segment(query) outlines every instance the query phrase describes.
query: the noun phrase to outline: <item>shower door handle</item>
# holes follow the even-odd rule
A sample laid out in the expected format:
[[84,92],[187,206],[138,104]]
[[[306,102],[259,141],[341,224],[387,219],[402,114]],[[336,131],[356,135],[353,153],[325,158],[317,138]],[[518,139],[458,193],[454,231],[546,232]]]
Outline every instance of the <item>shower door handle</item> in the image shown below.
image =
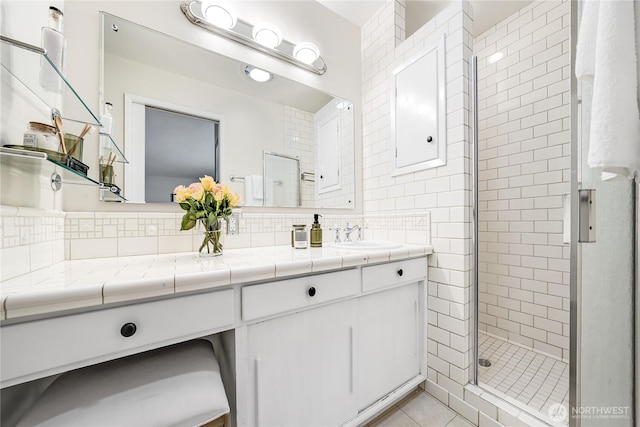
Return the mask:
[[594,189],[586,189],[582,190],[579,190],[579,216],[578,220],[579,228],[579,236],[578,241],[581,243],[592,243],[596,241],[596,195]]
[[[585,189],[583,190],[578,190],[579,197],[578,212],[577,218],[579,231],[578,242],[583,243],[592,243],[596,241],[596,203],[595,190],[591,189]],[[563,244],[571,244],[571,194],[567,193],[563,195]]]

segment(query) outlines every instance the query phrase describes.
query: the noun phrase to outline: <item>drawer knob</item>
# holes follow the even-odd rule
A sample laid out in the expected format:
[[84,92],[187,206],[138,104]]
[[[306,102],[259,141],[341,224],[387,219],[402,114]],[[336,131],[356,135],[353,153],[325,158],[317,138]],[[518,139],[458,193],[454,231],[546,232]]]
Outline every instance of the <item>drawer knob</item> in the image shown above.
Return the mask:
[[398,270],[397,272],[398,276],[403,276],[403,269],[398,269]]
[[313,286],[308,289],[308,294],[311,298],[312,297],[316,295],[316,291],[315,286],[314,288]]
[[133,336],[136,332],[137,331],[137,327],[134,323],[128,322],[130,323],[125,323],[121,328],[120,332],[123,337],[129,337]]

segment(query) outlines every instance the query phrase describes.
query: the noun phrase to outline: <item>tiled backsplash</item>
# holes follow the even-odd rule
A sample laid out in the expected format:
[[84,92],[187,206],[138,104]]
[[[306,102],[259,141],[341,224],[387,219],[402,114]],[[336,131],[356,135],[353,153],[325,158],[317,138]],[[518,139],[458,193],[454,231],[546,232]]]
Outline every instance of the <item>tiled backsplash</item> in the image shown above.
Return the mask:
[[65,260],[64,241],[64,213],[57,211],[48,211],[26,208],[19,208],[8,206],[0,206],[0,281],[13,277]]
[[[188,231],[179,231],[182,213],[66,212],[6,207],[2,207],[0,222],[2,276],[4,280],[65,260],[185,252],[195,252],[201,242],[201,229],[197,227]],[[430,211],[378,215],[324,215],[321,219],[324,243],[333,242],[336,228],[344,229],[347,223],[362,225],[363,238],[392,240],[407,243],[430,244]],[[226,249],[286,245],[290,244],[291,224],[306,224],[310,227],[313,218],[312,214],[240,213],[239,235],[225,235],[225,245]]]

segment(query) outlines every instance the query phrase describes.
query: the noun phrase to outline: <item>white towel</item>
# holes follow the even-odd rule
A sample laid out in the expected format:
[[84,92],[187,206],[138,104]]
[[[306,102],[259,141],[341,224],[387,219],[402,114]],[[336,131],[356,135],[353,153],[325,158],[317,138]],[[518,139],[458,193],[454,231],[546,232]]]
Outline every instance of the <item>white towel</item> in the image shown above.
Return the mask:
[[[244,206],[263,206],[262,199],[261,197],[258,201],[254,196],[255,192],[255,186],[256,184],[252,174],[252,176],[245,176],[244,184],[244,190],[245,196],[243,202]],[[259,187],[262,192],[262,184],[260,183]]]
[[638,74],[636,61],[634,1],[583,1],[584,6],[577,44],[576,71],[577,78],[593,86],[592,110],[590,124],[588,163],[591,168],[601,168],[603,180],[619,175],[640,179],[640,116],[637,97]]

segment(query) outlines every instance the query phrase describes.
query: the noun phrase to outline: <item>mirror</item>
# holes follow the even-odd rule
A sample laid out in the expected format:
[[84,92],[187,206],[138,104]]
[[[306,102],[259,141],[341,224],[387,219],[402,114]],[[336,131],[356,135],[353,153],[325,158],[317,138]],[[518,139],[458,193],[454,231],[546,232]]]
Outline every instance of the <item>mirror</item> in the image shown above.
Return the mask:
[[[103,44],[103,74],[102,101],[112,103],[114,122],[112,137],[123,148],[129,164],[116,164],[115,181],[130,202],[141,203],[170,202],[173,189],[180,184],[189,185],[205,173],[226,184],[242,198],[241,206],[266,206],[320,208],[354,208],[355,185],[354,156],[354,103],[271,73],[268,82],[259,83],[249,78],[250,64],[245,64],[101,11]],[[149,111],[162,111],[179,120],[149,120]],[[146,181],[153,181],[154,192],[160,196],[148,196]],[[162,168],[153,167],[159,158],[164,159]],[[200,123],[204,126],[188,126],[189,121]],[[161,143],[159,135],[168,136]],[[171,122],[169,129],[161,128]],[[100,150],[103,157],[109,154]]]

